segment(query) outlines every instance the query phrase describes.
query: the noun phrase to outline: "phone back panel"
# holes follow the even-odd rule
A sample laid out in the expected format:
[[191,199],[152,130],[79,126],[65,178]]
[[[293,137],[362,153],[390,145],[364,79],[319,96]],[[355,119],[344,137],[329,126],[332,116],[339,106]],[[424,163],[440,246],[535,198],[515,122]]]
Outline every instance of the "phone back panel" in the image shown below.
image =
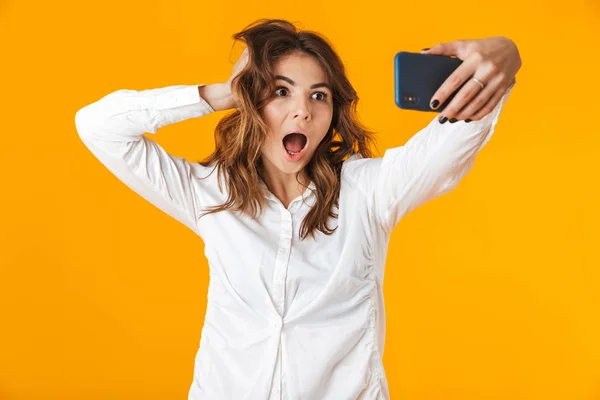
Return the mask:
[[395,102],[398,107],[405,109],[440,112],[446,107],[460,89],[459,87],[444,103],[434,110],[430,108],[429,104],[434,94],[445,81],[463,61],[459,59],[448,56],[426,54],[406,52],[398,52],[395,57]]

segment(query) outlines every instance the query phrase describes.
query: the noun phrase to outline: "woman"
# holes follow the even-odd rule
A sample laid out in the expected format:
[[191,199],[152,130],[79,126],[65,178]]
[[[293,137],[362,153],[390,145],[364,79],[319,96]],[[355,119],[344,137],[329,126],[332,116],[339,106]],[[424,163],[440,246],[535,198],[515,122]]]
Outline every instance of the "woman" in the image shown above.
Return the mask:
[[[488,142],[521,63],[516,45],[504,37],[446,43],[435,46],[428,53],[454,55],[465,61],[431,99],[434,109],[464,82],[469,80],[445,110],[403,146],[387,150],[382,158],[372,158],[369,148],[374,137],[357,122],[355,110],[358,98],[345,73],[342,63],[328,42],[316,33],[300,31],[284,20],[259,20],[233,36],[247,45],[227,82],[209,85],[182,85],[141,91],[118,90],[79,110],[75,120],[80,137],[92,153],[123,182],[147,200],[197,233],[203,239],[210,270],[207,310],[188,399],[388,399],[389,393],[382,362],[385,332],[385,319],[382,287],[387,245],[391,232],[402,217],[420,205],[450,191],[471,168],[477,153]],[[232,108],[215,129],[216,149],[203,163],[193,163],[169,154],[144,133],[154,133],[165,125]]]

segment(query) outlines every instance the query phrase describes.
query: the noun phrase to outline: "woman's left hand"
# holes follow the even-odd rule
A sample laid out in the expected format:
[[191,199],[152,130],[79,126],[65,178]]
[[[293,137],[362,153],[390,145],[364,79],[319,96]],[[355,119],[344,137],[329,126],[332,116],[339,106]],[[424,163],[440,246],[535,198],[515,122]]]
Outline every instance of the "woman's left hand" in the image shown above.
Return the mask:
[[[463,61],[459,67],[449,76],[436,92],[430,102],[430,106],[433,110],[445,102],[450,95],[462,85],[465,81],[469,80],[455,96],[442,112],[439,118],[440,123],[444,123],[449,119],[451,123],[461,120],[476,121],[481,119],[493,110],[507,90],[515,82],[515,76],[522,64],[518,49],[513,41],[503,36],[474,40],[460,40],[439,44],[429,49],[421,51],[421,53],[438,55],[455,56]],[[483,83],[483,88],[473,77]]]

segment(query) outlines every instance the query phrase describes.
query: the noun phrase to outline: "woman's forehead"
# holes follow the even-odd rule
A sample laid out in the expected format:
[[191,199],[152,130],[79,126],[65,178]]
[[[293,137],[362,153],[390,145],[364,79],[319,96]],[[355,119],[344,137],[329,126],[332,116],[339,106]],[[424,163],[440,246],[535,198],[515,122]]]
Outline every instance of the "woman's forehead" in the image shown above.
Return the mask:
[[284,77],[294,82],[294,85],[306,86],[309,87],[315,84],[328,82],[326,71],[314,57],[306,54],[302,54],[294,53],[279,60],[274,66],[273,70],[275,76]]

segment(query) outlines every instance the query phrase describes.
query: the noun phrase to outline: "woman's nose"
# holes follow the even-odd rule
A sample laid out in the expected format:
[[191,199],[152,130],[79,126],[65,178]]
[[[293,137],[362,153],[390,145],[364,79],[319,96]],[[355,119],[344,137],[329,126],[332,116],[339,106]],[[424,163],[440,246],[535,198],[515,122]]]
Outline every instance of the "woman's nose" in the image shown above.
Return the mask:
[[301,119],[308,120],[309,116],[309,114],[303,110],[299,110],[296,112],[294,112],[294,119]]
[[292,113],[294,119],[309,119],[310,115],[310,112],[308,108],[308,104],[304,101],[298,101],[294,106]]

